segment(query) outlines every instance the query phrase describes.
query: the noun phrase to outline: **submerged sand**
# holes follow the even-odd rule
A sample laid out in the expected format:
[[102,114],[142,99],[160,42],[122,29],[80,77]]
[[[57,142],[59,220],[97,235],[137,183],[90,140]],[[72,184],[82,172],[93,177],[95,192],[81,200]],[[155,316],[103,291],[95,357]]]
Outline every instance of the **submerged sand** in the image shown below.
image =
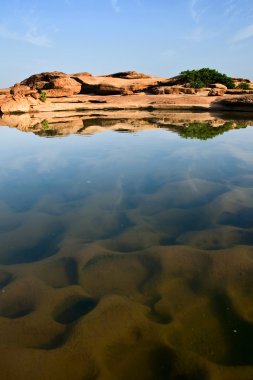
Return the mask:
[[[2,269],[1,276],[12,276],[1,295],[1,313],[0,324],[1,338],[0,351],[1,357],[0,366],[2,379],[166,379],[232,379],[252,379],[253,373],[252,345],[253,331],[252,289],[253,247],[243,246],[231,249],[208,252],[184,246],[165,247],[155,246],[137,252],[125,253],[112,251],[97,243],[78,250],[78,245],[69,242],[68,251],[72,255],[66,256],[66,249],[62,249],[56,256],[36,264],[9,266]],[[73,273],[69,273],[69,264],[74,267]]]

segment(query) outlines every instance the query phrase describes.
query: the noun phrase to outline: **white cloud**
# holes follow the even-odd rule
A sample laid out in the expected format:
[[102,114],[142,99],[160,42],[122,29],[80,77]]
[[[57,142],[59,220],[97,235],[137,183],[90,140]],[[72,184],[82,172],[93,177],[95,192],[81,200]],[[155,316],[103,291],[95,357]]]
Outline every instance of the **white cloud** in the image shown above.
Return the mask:
[[37,46],[44,47],[51,47],[52,43],[45,35],[39,34],[36,28],[32,27],[28,29],[22,34],[17,32],[13,30],[8,29],[5,25],[1,24],[0,25],[0,38],[24,42],[32,44]]
[[118,0],[109,0],[111,1],[111,5],[114,11],[118,13],[119,11],[120,13],[120,8]]
[[239,42],[253,37],[253,24],[252,24],[238,31],[232,40],[232,42]]

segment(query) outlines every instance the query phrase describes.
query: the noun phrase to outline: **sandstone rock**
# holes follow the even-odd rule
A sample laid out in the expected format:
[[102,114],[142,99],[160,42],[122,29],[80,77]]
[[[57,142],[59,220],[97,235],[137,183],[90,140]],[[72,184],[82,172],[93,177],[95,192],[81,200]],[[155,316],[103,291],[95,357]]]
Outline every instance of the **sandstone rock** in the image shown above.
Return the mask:
[[216,84],[210,84],[210,88],[219,89],[223,89],[225,92],[227,89],[228,88],[224,85],[219,83],[214,83]]
[[70,77],[72,78],[73,77],[74,78],[80,76],[87,76],[92,77],[92,74],[88,72],[81,72],[79,73],[71,74]]
[[110,84],[103,84],[95,86],[94,85],[95,89],[94,90],[96,95],[124,95],[126,90],[122,87],[118,87]]
[[[40,104],[39,95],[37,92],[36,94],[34,94],[26,96],[26,98],[29,104],[33,106],[36,105]],[[38,95],[38,97],[35,97],[31,95]]]
[[198,91],[197,89],[193,88],[187,88],[181,87],[181,93],[185,94],[189,94],[193,95],[197,93]]
[[249,79],[239,78],[232,78],[236,87],[242,83],[250,83],[250,80]]
[[85,94],[106,95],[123,95],[129,92],[137,93],[143,91],[149,91],[150,87],[157,85],[161,78],[155,78],[133,79],[127,79],[111,77],[107,76],[101,77],[91,77],[83,75],[79,75],[74,77],[75,80],[82,84],[81,94]]
[[139,73],[135,71],[127,71],[125,72],[120,72],[108,75],[105,76],[108,77],[117,78],[128,79],[143,79],[152,78],[151,76],[141,73]]
[[16,95],[18,94],[23,95],[28,95],[35,92],[34,90],[30,90],[32,89],[28,86],[19,84],[18,82],[17,84],[16,84],[12,87],[10,91],[11,91],[11,94],[15,96]]
[[26,97],[23,95],[18,94],[10,98],[6,101],[1,104],[1,112],[4,113],[22,113],[29,112],[30,108],[30,105]]
[[149,88],[151,87],[153,86],[151,86],[144,81],[143,83],[139,82],[140,83],[134,83],[129,85],[125,87],[126,89],[126,91],[130,91],[131,92],[136,93],[140,92],[145,91],[149,92]]
[[52,89],[70,90],[72,91],[72,95],[75,94],[79,94],[81,90],[82,85],[77,81],[76,80],[69,77],[58,77],[60,78],[53,79],[49,84],[49,88]]
[[38,92],[35,92],[31,94],[31,98],[32,97],[36,100],[40,98],[40,96]]
[[161,81],[157,84],[159,85],[162,86],[167,86],[186,85],[185,83],[185,79],[180,75],[170,78],[163,80],[165,81]]
[[253,93],[253,88],[252,90],[236,89],[228,89],[226,92],[226,94],[233,95],[240,95],[249,94]]
[[197,91],[193,88],[187,88],[180,86],[156,86],[151,89],[151,93],[158,94],[156,95],[168,94],[172,94],[176,95],[183,94],[195,94],[196,92]]
[[248,111],[252,112],[253,110],[253,95],[246,95],[242,96],[234,96],[226,97],[223,99],[214,103],[214,105],[219,105],[223,108],[230,110],[241,111]]
[[[126,96],[127,95],[132,95],[135,93],[132,91],[128,90],[124,90],[124,93],[122,95]],[[140,94],[138,93],[140,92],[136,93],[134,94]]]
[[[68,77],[68,75],[62,72],[56,71],[52,71],[54,72],[45,72],[38,74],[33,75],[26,79],[21,82],[21,85],[25,85],[28,86],[33,89],[38,89],[45,88],[45,86],[46,84],[54,79],[61,77]],[[44,81],[44,87],[40,87],[43,85],[42,81],[43,83]]]
[[212,88],[208,94],[208,96],[223,96],[225,94],[225,90],[220,88]]
[[50,89],[46,90],[42,90],[45,91],[46,95],[48,98],[53,97],[66,97],[71,96],[73,95],[73,91],[70,89]]
[[8,89],[0,89],[0,95],[10,95],[10,88],[6,88]]
[[35,86],[31,88],[35,88],[36,86],[36,90],[37,90],[39,91],[44,89],[48,87],[49,86],[49,82],[43,81],[37,81]]

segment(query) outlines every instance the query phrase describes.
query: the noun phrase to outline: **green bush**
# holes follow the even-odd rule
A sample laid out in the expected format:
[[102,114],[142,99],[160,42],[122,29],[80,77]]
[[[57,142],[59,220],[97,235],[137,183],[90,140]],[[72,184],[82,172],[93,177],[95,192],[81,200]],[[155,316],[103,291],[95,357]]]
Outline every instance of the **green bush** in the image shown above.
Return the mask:
[[217,70],[208,68],[203,68],[199,70],[189,70],[181,72],[180,74],[183,78],[185,82],[185,83],[189,83],[191,87],[193,87],[196,85],[201,87],[196,87],[194,88],[207,87],[214,83],[218,83],[222,84],[231,89],[235,87],[233,79],[225,74],[219,73]]
[[251,88],[249,83],[246,82],[242,82],[236,87],[237,89],[250,90],[250,88]]
[[43,102],[45,102],[47,98],[47,93],[45,91],[41,91],[40,96],[40,100]]
[[205,87],[205,85],[201,80],[197,79],[195,80],[191,82],[190,81],[190,86],[191,88],[195,88],[197,89]]

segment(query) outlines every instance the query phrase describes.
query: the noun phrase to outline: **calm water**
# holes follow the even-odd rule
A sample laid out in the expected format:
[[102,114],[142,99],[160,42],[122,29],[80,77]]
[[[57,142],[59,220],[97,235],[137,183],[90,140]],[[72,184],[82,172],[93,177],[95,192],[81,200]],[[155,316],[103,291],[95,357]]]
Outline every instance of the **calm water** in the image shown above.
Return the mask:
[[227,119],[213,126],[197,121],[176,123],[170,117],[134,121],[93,118],[82,119],[79,127],[67,120],[52,124],[45,121],[35,125],[16,128],[0,127],[0,371],[2,380],[208,380],[253,380],[253,127],[251,122]]

